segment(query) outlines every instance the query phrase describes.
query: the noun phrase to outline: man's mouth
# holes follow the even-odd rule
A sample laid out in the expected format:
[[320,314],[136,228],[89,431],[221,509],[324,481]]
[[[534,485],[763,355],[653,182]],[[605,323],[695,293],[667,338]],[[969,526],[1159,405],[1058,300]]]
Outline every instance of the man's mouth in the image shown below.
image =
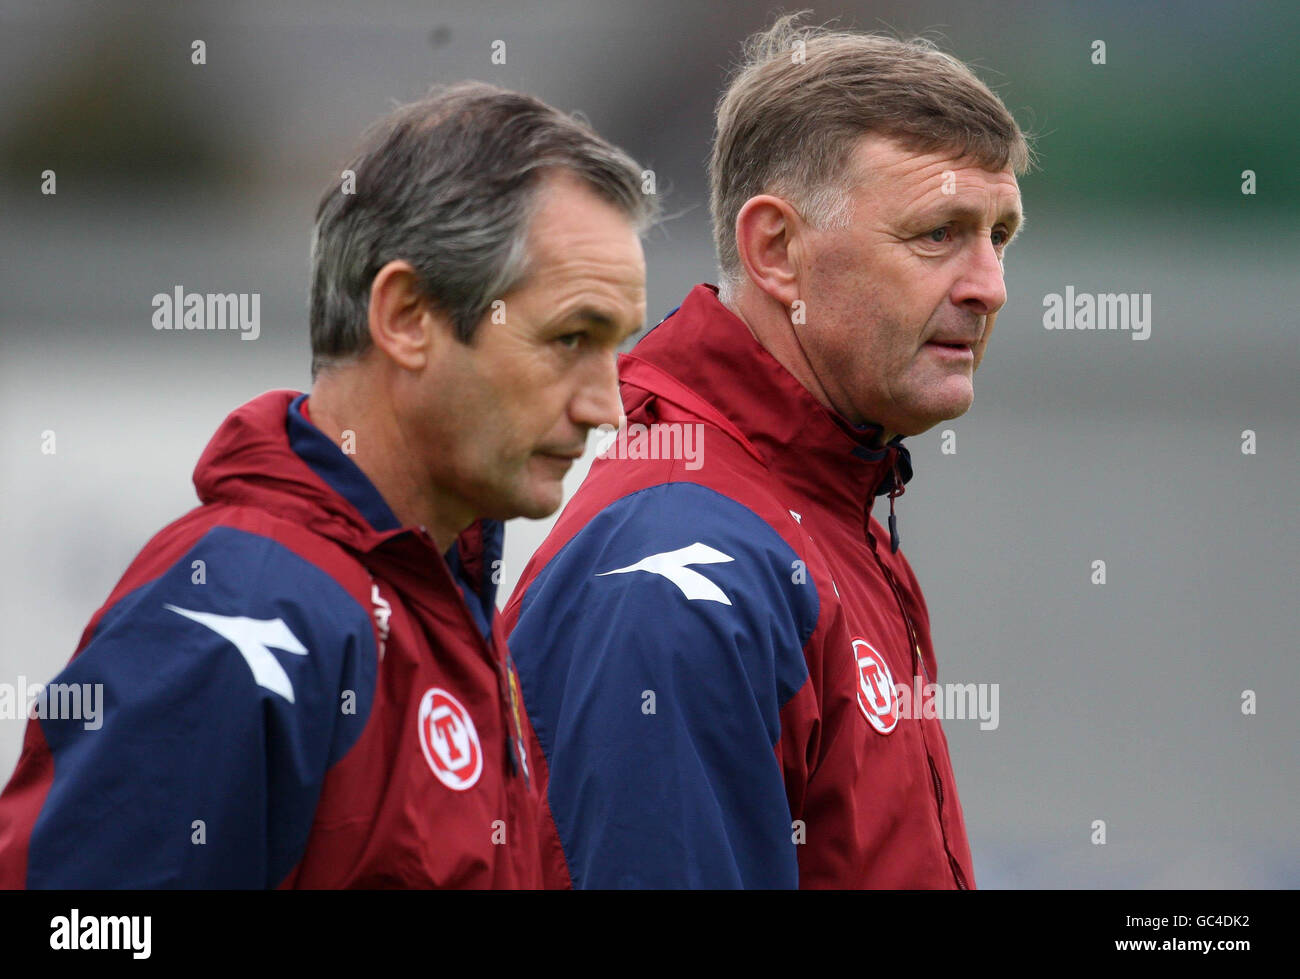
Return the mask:
[[540,451],[537,454],[549,461],[562,464],[567,467],[581,457],[582,452],[560,452]]
[[973,350],[971,344],[966,343],[938,341],[928,341],[926,346],[941,352],[941,355],[947,358],[966,359],[973,359]]

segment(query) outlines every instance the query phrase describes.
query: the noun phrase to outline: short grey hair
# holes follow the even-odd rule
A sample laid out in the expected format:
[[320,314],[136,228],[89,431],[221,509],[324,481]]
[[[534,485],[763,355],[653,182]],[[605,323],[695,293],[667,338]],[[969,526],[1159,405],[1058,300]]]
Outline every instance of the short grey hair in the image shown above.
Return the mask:
[[529,272],[528,233],[541,176],[549,171],[566,170],[623,213],[640,234],[659,216],[656,198],[643,192],[643,172],[626,153],[599,137],[589,125],[534,98],[483,83],[465,82],[433,89],[425,98],[395,110],[370,128],[348,169],[354,174],[355,194],[335,181],[320,198],[313,235],[310,319],[313,374],[364,355],[371,345],[368,316],[370,290],[376,273],[391,260],[405,260],[415,268],[422,291],[452,321],[458,340],[469,345],[492,302],[520,284]]
[[963,63],[922,38],[903,40],[887,36],[797,25],[802,13],[779,17],[770,28],[747,39],[742,60],[716,106],[716,127],[709,168],[711,217],[724,298],[744,276],[735,237],[736,218],[747,200],[768,192],[788,199],[815,228],[847,227],[851,153],[864,135],[887,136],[918,153],[944,151],[970,157],[986,169],[1024,173],[1033,162],[1029,141],[1001,100]]

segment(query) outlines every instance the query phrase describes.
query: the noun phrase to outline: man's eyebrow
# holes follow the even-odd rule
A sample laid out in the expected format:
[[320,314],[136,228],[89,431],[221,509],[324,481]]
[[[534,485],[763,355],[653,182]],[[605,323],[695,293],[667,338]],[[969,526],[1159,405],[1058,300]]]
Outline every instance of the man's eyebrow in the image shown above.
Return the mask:
[[1011,234],[1008,239],[1008,244],[1023,232],[1027,222],[1027,218],[1023,210],[1013,210],[1005,214],[1001,219],[1005,223],[1011,227]]
[[584,322],[598,329],[611,332],[620,336],[619,343],[623,342],[643,329],[644,323],[634,324],[633,328],[627,331],[620,331],[617,321],[603,310],[588,306],[582,306],[563,317],[561,321],[571,321],[576,320]]
[[[921,212],[915,220],[916,226],[934,227],[946,220],[962,220],[968,222],[977,222],[983,219],[983,209],[967,204],[954,202],[937,204]],[[1022,230],[1026,221],[1022,209],[1012,208],[999,213],[996,223],[1005,224],[1011,228],[1014,234]]]
[[564,320],[580,320],[599,328],[608,329],[616,329],[616,324],[613,318],[603,311],[589,306],[583,306],[565,315]]

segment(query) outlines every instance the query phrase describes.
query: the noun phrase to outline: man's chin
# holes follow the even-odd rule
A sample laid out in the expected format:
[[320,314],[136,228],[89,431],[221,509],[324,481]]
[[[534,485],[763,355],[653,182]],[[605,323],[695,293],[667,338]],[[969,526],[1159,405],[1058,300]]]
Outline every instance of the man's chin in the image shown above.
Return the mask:
[[968,412],[973,403],[973,393],[969,397],[957,399],[936,405],[928,406],[928,410],[904,421],[898,422],[896,427],[885,427],[889,430],[905,437],[911,437],[923,434],[938,425],[960,417]]
[[951,420],[960,417],[969,411],[974,401],[973,386],[969,378],[950,378],[941,396],[932,407],[931,416],[933,420],[930,427],[943,421]]
[[529,519],[538,520],[547,518],[554,514],[560,507],[562,503],[562,498],[557,496],[553,501],[540,502],[530,506],[526,509],[521,509],[517,516]]
[[555,513],[563,503],[563,486],[558,480],[553,486],[534,488],[532,492],[520,494],[484,510],[483,515],[492,519],[504,520],[519,518],[538,520],[547,518]]

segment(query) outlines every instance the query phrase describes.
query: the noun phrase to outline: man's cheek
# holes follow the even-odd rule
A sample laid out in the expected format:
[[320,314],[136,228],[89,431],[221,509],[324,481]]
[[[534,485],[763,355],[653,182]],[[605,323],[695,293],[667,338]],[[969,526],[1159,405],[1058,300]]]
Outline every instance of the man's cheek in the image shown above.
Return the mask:
[[987,315],[985,326],[981,337],[973,347],[974,358],[973,371],[978,369],[981,363],[991,335],[997,317],[996,313]]

